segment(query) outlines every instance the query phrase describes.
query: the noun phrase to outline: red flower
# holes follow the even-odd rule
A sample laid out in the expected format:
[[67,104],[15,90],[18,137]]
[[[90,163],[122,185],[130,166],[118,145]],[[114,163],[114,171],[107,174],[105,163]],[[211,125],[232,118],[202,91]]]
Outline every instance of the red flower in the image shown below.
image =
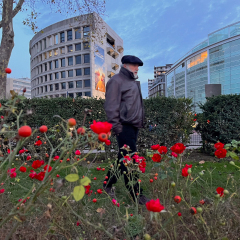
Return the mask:
[[221,197],[224,195],[223,190],[224,192],[224,188],[220,187],[219,186],[216,190],[217,192],[220,196]]
[[112,199],[112,202],[115,206],[120,207],[120,204],[116,202],[118,201],[114,199]]
[[112,124],[111,124],[107,122],[96,122],[94,119],[93,124],[90,125],[90,127],[94,133],[98,134],[102,133],[106,133],[107,135],[108,131],[109,133],[112,127]]
[[161,160],[161,155],[157,154],[154,154],[152,158],[153,161],[156,162],[160,162]]
[[27,156],[26,161],[27,159],[27,161],[31,159],[31,156]]
[[59,158],[59,156],[55,156],[54,159],[54,160],[58,160]]
[[214,144],[214,146],[216,149],[220,149],[224,148],[224,144],[220,142],[218,142]]
[[132,159],[128,156],[124,156],[124,158],[123,163],[127,163],[131,162]]
[[180,196],[176,196],[175,195],[174,200],[176,203],[180,203],[182,199],[181,198]]
[[48,168],[48,172],[49,172],[53,169],[52,168],[49,164],[49,168],[48,165],[48,164],[44,166],[44,170],[47,171],[47,167]]
[[202,206],[203,204],[204,206],[205,202],[204,200],[200,200],[199,202]]
[[1,119],[4,119],[4,116],[1,116]]
[[80,224],[80,222],[78,220],[76,224],[78,227]]
[[0,189],[0,194],[1,194],[5,192],[5,189]]
[[23,150],[22,148],[19,152],[19,154],[21,154],[25,152],[24,148]]
[[111,141],[110,140],[106,140],[105,143],[107,146],[111,145]]
[[34,145],[38,146],[42,145],[42,141],[41,140],[37,140],[39,141],[36,141]]
[[56,177],[59,178],[60,176],[61,175],[57,174]]
[[145,173],[146,168],[143,168],[139,167],[139,170],[143,173]]
[[81,154],[80,150],[76,150],[75,153],[75,155],[80,155]]
[[90,193],[91,195],[90,190],[91,186],[89,184],[88,186],[84,186],[85,188],[85,194],[89,195]]
[[43,133],[46,132],[47,132],[48,129],[47,126],[43,125],[39,128],[39,131]]
[[190,168],[192,168],[192,165],[190,165],[186,164],[184,168],[182,170],[182,175],[183,177],[187,177],[189,175],[188,170]]
[[41,172],[35,175],[35,179],[40,180],[38,181],[43,181],[43,180],[45,176],[45,172]]
[[168,151],[166,146],[160,146],[158,150],[159,153],[162,154],[167,154],[167,150]]
[[196,208],[192,207],[190,209],[190,213],[193,215],[195,215],[197,212]]
[[93,180],[97,180],[96,176],[95,178],[94,176]]
[[177,143],[169,149],[173,150],[172,151],[178,154],[179,154],[183,153],[186,148],[182,143]]
[[179,217],[182,216],[181,212],[178,212],[178,215]]
[[172,152],[171,155],[176,158],[179,156],[174,152]]
[[139,163],[139,168],[145,168],[146,167],[146,163],[147,162],[143,161]]
[[45,164],[44,160],[40,160],[42,166],[43,165]]
[[197,119],[193,119],[193,121],[197,121]]
[[153,181],[153,179],[150,179],[150,183],[154,182]]
[[92,200],[95,204],[97,201],[97,199],[95,198]]
[[35,160],[32,164],[32,168],[36,169],[40,167],[41,167],[42,164],[40,160]]
[[101,170],[101,167],[99,167],[95,168],[99,171]]
[[22,166],[18,169],[22,172],[26,172],[27,168],[26,170],[26,167]]
[[226,149],[217,149],[215,152],[215,156],[219,158],[219,159],[224,158],[226,157],[227,151]]
[[100,194],[102,194],[102,189],[98,189],[97,192]]
[[158,144],[151,146],[151,149],[154,150],[159,150],[157,149],[161,146]]
[[157,212],[161,212],[164,208],[164,206],[160,204],[160,200],[159,199],[153,200],[154,199],[150,200],[150,201],[146,203],[146,207],[148,211]]
[[15,178],[17,175],[16,171],[15,173],[16,169],[17,168],[14,168],[10,169],[7,171],[11,178]]
[[10,149],[7,149],[8,154],[10,154]]

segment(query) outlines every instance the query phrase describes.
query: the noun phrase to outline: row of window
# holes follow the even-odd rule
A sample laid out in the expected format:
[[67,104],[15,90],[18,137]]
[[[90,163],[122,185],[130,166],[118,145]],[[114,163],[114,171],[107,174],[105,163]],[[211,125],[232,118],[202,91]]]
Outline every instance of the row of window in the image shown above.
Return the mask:
[[48,97],[52,98],[56,97],[54,98],[63,97],[69,97],[73,98],[76,97],[80,97],[84,96],[91,97],[91,92],[89,91],[87,92],[79,92],[75,93],[61,94],[51,95]]
[[[41,83],[53,80],[56,80],[61,78],[62,79],[66,78],[66,71],[61,71],[63,72],[56,72],[52,74],[52,73],[47,75],[41,76],[33,81],[33,86],[38,85],[36,84],[41,84]],[[82,72],[84,76],[89,76],[90,74],[90,67],[86,68],[83,68],[83,72],[81,68],[80,69],[70,70],[67,71],[67,77],[70,78],[68,77],[82,76]],[[75,75],[74,73],[75,70]]]

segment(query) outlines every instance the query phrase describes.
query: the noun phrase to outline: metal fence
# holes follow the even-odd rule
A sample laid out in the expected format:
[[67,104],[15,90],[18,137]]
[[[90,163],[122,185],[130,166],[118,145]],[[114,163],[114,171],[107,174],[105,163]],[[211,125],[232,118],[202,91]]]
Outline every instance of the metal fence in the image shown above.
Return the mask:
[[189,143],[186,144],[186,146],[202,146],[201,140],[202,142],[201,136],[200,134],[194,131],[190,136],[190,139]]

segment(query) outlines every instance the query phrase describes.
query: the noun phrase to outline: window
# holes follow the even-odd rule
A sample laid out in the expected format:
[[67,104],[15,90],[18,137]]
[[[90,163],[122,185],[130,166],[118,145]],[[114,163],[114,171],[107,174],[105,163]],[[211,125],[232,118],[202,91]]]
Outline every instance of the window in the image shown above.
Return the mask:
[[45,71],[47,71],[47,63],[44,64]]
[[55,74],[55,79],[59,79],[59,73],[57,71]]
[[75,51],[80,51],[81,49],[81,43],[77,44],[75,44]]
[[67,45],[68,52],[72,52],[73,51],[73,47],[74,46],[70,45],[68,47]]
[[43,93],[43,87],[41,87],[41,93]]
[[49,57],[52,57],[52,51],[49,51]]
[[45,75],[45,82],[47,82],[47,75]]
[[49,80],[52,80],[52,74],[49,74]]
[[44,59],[47,59],[47,52],[45,52],[44,55]]
[[54,49],[54,56],[57,56],[58,54],[58,49]]
[[77,28],[79,29],[75,29],[75,39],[80,39],[81,37],[81,28]]
[[43,49],[46,49],[46,39],[47,38],[43,39]]
[[84,68],[84,75],[90,75],[90,68]]
[[107,34],[107,43],[114,47],[115,47],[115,41],[111,36]]
[[68,77],[73,77],[73,70],[69,70],[68,73]]
[[74,93],[69,93],[68,96],[72,98],[74,98]]
[[67,39],[68,41],[72,40],[72,30],[68,30],[67,33]]
[[42,65],[40,65],[39,69],[41,70],[39,70],[41,74],[42,70]]
[[65,54],[65,47],[61,47],[60,50],[61,54]]
[[89,49],[90,47],[89,42],[83,42],[83,48],[85,49]]
[[76,76],[81,76],[82,74],[82,69],[76,69]]
[[53,69],[52,68],[52,62],[49,62],[49,70]]
[[55,85],[55,90],[59,90],[59,84],[57,82]]
[[77,94],[76,92],[77,97],[81,97],[82,96],[82,92],[78,92]]
[[65,34],[66,33],[62,32],[60,34],[60,42],[62,42],[60,43],[65,42]]
[[66,97],[66,94],[61,94],[61,97]]
[[61,84],[61,89],[66,89],[66,83],[64,82],[62,83]]
[[85,96],[91,97],[91,92],[85,92]]
[[45,92],[47,92],[47,86],[45,86]]
[[51,83],[50,87],[50,91],[53,91],[53,85]]
[[84,86],[85,88],[90,87],[90,80],[84,80]]
[[68,66],[74,65],[73,64],[73,57],[68,57]]
[[70,82],[68,82],[68,88],[73,88],[74,86],[72,81]]
[[40,80],[41,78],[41,83],[43,83],[43,77],[41,75]]
[[81,55],[77,55],[79,56],[75,56],[75,64],[81,64]]
[[65,71],[64,71],[62,72],[61,73],[61,78],[65,78],[66,76],[65,75]]
[[84,54],[84,63],[90,63],[90,54]]
[[90,28],[88,25],[87,27],[83,27],[83,37],[89,37]]
[[58,68],[58,60],[55,60],[55,68]]
[[78,80],[80,81],[76,81],[76,88],[82,88],[82,80]]
[[54,37],[54,44],[58,44],[58,36],[57,33]]
[[65,58],[64,58],[62,59],[61,60],[61,67],[65,67]]
[[48,37],[48,41],[49,45],[50,46],[54,45],[52,43],[52,37],[50,37],[52,36]]
[[58,98],[59,96],[59,94],[57,94],[56,93],[55,98]]

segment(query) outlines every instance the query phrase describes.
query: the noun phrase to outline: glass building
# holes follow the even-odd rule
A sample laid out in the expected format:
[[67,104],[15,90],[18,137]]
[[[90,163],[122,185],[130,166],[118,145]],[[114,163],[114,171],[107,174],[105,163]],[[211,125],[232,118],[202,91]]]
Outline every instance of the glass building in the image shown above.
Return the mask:
[[177,61],[166,74],[166,96],[174,96],[177,98],[185,97],[192,98],[194,106],[194,111],[200,112],[200,108],[198,107],[198,103],[203,103],[206,101],[205,96],[205,84],[221,84],[221,94],[233,94],[240,93],[240,22],[238,22],[209,34],[208,39],[199,44]]

